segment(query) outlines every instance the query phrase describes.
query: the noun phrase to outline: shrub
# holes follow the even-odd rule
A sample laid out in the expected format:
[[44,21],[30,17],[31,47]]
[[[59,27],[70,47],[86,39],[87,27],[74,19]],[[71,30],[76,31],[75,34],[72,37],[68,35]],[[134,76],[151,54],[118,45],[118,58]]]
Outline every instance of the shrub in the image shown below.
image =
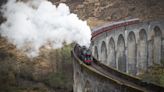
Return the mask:
[[62,87],[60,88],[65,87],[66,79],[64,75],[65,74],[59,73],[54,73],[49,75],[48,75],[46,79],[45,78],[45,83],[51,87],[56,88]]
[[164,86],[164,73],[162,73],[160,77],[160,85],[163,86]]

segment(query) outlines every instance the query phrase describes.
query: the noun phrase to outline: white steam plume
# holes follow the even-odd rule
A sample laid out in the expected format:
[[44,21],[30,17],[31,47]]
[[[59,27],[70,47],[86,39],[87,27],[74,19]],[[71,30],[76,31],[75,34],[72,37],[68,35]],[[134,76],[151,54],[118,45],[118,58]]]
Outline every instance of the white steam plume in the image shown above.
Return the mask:
[[28,0],[28,2],[16,2],[16,0],[9,0],[6,5],[2,6],[1,13],[2,11],[4,17],[6,17],[7,21],[6,21],[0,25],[0,32],[1,36],[6,37],[11,42],[15,45],[17,46],[17,48],[27,52],[28,56],[34,57],[38,55],[39,51],[39,48],[48,44],[52,46],[52,48],[58,48],[62,47],[63,42],[65,42],[68,44],[73,42],[77,42],[81,45],[88,45],[90,44],[91,32],[89,27],[86,22],[79,19],[76,14],[70,13],[69,7],[66,5],[62,3],[57,7],[50,2],[46,0]]

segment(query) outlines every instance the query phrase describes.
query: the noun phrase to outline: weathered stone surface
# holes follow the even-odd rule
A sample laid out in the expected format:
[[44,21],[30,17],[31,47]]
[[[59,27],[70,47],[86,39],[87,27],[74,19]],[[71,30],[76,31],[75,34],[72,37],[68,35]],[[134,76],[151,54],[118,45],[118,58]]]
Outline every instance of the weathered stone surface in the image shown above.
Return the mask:
[[[164,88],[150,83],[146,83],[139,79],[128,75],[119,71],[109,67],[95,60],[91,65],[87,65],[77,57],[80,55],[79,52],[79,47],[80,46],[76,45],[72,52],[73,59],[74,75],[74,92],[162,92],[164,89]],[[102,43],[103,44],[102,46],[106,45],[103,43]]]
[[[138,75],[144,73],[147,69],[147,67],[151,66],[154,64],[163,64],[164,46],[164,21],[160,20],[162,21],[146,22],[141,22],[128,26],[124,26],[114,29],[111,30],[101,34],[95,37],[92,41],[95,44],[92,44],[93,55],[103,63],[109,66],[114,67],[121,71],[128,73],[132,75]],[[93,51],[95,50],[96,47],[97,49],[97,51]],[[98,51],[98,55],[97,53],[94,53]],[[106,54],[103,53],[107,53],[107,57]],[[105,46],[103,45],[104,43],[105,45]],[[113,39],[112,41],[110,40]]]

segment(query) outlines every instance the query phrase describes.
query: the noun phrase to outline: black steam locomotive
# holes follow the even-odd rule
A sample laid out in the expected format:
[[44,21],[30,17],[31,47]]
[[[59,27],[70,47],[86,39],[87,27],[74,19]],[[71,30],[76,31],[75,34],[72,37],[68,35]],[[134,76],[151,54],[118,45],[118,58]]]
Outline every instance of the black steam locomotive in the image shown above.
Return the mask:
[[86,46],[82,46],[80,50],[80,54],[79,57],[85,64],[90,65],[91,63],[92,62],[93,62],[91,50],[90,52],[90,48],[89,50]]

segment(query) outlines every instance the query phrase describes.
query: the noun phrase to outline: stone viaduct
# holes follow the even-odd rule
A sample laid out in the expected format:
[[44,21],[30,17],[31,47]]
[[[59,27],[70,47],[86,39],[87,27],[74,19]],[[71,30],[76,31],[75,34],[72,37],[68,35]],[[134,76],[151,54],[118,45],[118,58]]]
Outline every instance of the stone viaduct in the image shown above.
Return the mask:
[[135,19],[125,20],[108,24],[100,27],[93,30],[92,35],[91,43],[91,47],[93,54],[94,57],[99,60],[104,64],[111,67],[115,68],[123,72],[125,72],[131,75],[136,75],[141,74],[145,71],[146,71],[148,67],[154,65],[154,64],[158,64],[160,65],[164,63],[164,21],[161,20],[157,21],[148,21],[142,22],[138,19],[137,18]]
[[164,92],[164,88],[160,86],[150,83],[145,82],[140,79],[133,76],[131,76],[125,73],[105,65],[95,59],[93,59],[93,61],[91,65],[87,65],[80,60],[79,57],[80,56],[79,52],[79,47],[76,45],[72,51],[73,63],[74,70],[74,74],[73,79],[74,77],[74,82],[73,89],[74,87],[74,92]]
[[76,45],[72,51],[73,62],[74,72],[74,87],[73,85],[74,92],[164,92],[164,88],[156,84],[150,83],[144,81],[134,76],[142,73],[146,71],[148,67],[156,64],[163,65],[164,55],[164,21],[160,20],[161,21],[152,21],[142,22],[138,19],[129,19],[131,20],[126,20],[105,25],[95,29],[92,33],[91,45],[90,47],[92,51],[94,56],[93,61],[91,65],[87,65],[80,60],[80,51],[81,46]]

